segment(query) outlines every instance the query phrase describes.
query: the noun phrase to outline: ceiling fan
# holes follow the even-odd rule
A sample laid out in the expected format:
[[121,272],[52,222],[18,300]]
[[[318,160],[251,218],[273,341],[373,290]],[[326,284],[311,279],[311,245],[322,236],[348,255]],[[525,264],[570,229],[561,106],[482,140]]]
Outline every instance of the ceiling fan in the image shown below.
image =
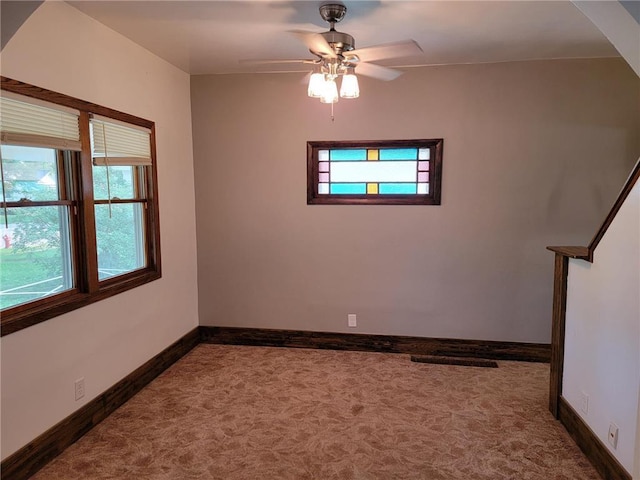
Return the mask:
[[336,30],[335,25],[345,17],[348,8],[341,4],[331,3],[320,6],[319,11],[322,18],[331,25],[329,31],[319,33],[300,30],[290,31],[308,47],[310,52],[318,58],[311,59],[291,60],[252,60],[246,62],[267,64],[284,63],[301,63],[314,65],[314,70],[309,79],[308,95],[319,99],[324,103],[334,103],[338,101],[338,91],[335,80],[342,75],[342,83],[340,91],[340,98],[356,98],[360,95],[355,71],[360,74],[382,80],[388,81],[397,78],[403,72],[369,62],[386,59],[407,57],[424,53],[415,40],[409,40],[358,49],[355,49],[355,39],[350,35]]

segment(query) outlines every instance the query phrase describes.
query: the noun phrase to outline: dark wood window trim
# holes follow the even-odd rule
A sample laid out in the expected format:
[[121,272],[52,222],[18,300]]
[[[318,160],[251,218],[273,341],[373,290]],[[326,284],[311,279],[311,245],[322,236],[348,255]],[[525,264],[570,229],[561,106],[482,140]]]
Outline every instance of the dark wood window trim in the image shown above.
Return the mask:
[[[77,210],[77,221],[72,235],[76,248],[74,252],[76,284],[75,288],[57,295],[5,309],[1,315],[1,336],[6,335],[150,282],[161,277],[160,240],[155,138],[155,126],[154,122],[55,92],[4,77],[0,77],[0,89],[75,109],[80,111],[80,131],[82,150],[73,163],[69,173],[74,177],[73,185],[67,185],[72,204]],[[142,201],[146,208],[145,223],[145,246],[147,257],[147,267],[99,282],[94,207],[100,201],[94,201],[91,149],[89,135],[89,118],[92,113],[149,129],[151,133],[151,154],[153,167],[145,167],[144,199],[134,201]]]
[[[442,157],[443,139],[423,139],[419,140],[353,141],[307,141],[307,204],[375,204],[398,205],[441,205]],[[318,152],[325,149],[346,148],[352,149],[385,148],[411,148],[409,147],[430,148],[429,182],[430,188],[429,194],[319,194],[318,189],[319,178],[318,157]]]

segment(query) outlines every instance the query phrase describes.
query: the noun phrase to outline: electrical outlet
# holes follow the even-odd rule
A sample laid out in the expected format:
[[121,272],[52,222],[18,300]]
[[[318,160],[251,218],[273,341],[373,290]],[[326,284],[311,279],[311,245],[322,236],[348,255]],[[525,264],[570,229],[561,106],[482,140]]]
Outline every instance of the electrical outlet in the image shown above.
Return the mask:
[[589,396],[584,392],[581,392],[581,399],[580,408],[583,413],[586,414],[588,413],[589,400]]
[[357,325],[357,319],[356,314],[348,314],[348,327],[356,327]]
[[74,384],[75,386],[75,400],[77,401],[83,398],[85,394],[85,388],[84,377],[77,379]]
[[617,448],[619,430],[617,425],[613,423],[610,423],[608,434],[608,441],[611,446],[615,449]]

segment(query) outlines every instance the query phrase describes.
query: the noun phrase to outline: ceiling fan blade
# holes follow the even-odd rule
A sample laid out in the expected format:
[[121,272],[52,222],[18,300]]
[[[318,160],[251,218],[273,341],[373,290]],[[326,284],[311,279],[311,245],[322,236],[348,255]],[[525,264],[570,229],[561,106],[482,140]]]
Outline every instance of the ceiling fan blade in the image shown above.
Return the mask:
[[337,56],[327,41],[322,35],[318,33],[300,30],[292,30],[288,32],[291,33],[303,42],[309,49],[313,53],[329,58],[337,58]]
[[372,77],[381,80],[388,81],[393,80],[400,76],[403,72],[374,64],[362,62],[358,63],[355,69],[357,74]]
[[349,51],[344,53],[345,57],[349,57],[355,55],[359,58],[361,62],[368,62],[391,58],[400,58],[423,54],[423,51],[419,45],[413,39],[399,42],[384,44],[376,46],[366,47]]
[[237,61],[244,65],[255,65],[278,64],[311,64],[316,63],[320,60],[306,59],[242,59]]

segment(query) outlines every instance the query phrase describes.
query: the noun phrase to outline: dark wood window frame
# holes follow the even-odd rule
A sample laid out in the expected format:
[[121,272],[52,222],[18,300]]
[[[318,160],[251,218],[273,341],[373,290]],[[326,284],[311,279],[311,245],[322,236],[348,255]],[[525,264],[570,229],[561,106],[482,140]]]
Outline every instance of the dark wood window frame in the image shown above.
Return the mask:
[[[443,139],[420,139],[416,140],[390,140],[368,141],[307,141],[307,204],[372,204],[395,205],[441,205],[442,164]],[[426,148],[430,149],[429,181],[430,189],[428,194],[318,194],[319,171],[318,151],[337,148],[344,149],[372,149],[395,148]]]
[[[1,336],[9,334],[131,289],[160,278],[161,272],[160,237],[158,202],[158,187],[156,167],[155,128],[154,122],[55,92],[4,77],[0,77],[0,89],[74,109],[80,112],[79,124],[82,147],[81,153],[71,152],[70,169],[66,177],[71,176],[74,181],[65,185],[71,198],[71,205],[77,218],[71,230],[72,241],[74,245],[74,265],[75,287],[62,293],[5,309],[1,314]],[[103,202],[94,200],[91,146],[89,135],[89,118],[93,114],[150,129],[152,166],[136,167],[145,169],[144,182],[144,203],[146,210],[144,226],[144,233],[147,263],[146,267],[99,281],[94,205]],[[12,206],[2,203],[2,208]]]

